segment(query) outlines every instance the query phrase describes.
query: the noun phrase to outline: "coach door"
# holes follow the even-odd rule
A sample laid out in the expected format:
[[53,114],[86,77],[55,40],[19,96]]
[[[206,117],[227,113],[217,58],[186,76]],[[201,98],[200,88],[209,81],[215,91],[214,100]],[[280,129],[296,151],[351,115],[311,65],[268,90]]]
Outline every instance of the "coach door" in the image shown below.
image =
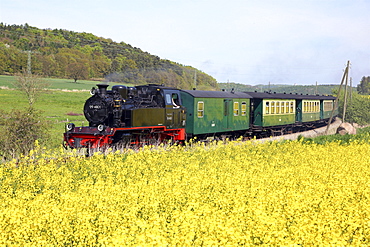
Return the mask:
[[302,122],[302,111],[303,109],[302,106],[303,108],[302,104],[302,100],[296,100],[296,122]]
[[320,100],[320,119],[324,119],[325,118],[324,115],[324,100]]
[[223,129],[230,129],[230,128],[232,121],[232,100],[230,99],[224,99],[223,106],[223,120],[222,125],[223,123]]

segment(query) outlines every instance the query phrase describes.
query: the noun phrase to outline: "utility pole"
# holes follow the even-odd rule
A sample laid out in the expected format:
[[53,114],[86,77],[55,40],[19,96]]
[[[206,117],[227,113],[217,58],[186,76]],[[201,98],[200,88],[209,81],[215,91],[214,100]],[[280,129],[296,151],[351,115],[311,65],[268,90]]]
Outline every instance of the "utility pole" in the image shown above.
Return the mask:
[[31,74],[31,51],[29,51],[31,50],[27,51],[28,55],[27,66],[27,73],[30,74]]
[[26,50],[28,51],[23,51],[21,52],[27,53],[28,58],[27,59],[27,73],[30,74],[32,73],[31,69],[32,67],[31,62],[32,64],[31,54],[34,53],[40,53],[36,51]]
[[349,104],[351,104],[352,98],[352,77],[350,77],[350,95]]
[[348,70],[347,71],[346,79],[345,88],[344,98],[343,113],[343,117],[342,121],[345,122],[345,117],[346,113],[347,103],[348,87],[348,78],[349,62],[347,65]]
[[195,68],[194,73],[194,86],[195,90],[196,88],[197,84],[196,86],[197,72]]
[[339,98],[343,83],[344,83],[344,81],[348,74],[349,67],[350,61],[349,62],[348,60],[347,65],[344,72],[340,86],[338,92],[333,109],[332,110],[328,124],[325,132],[326,135],[330,127],[331,121],[332,123],[333,115],[336,108],[337,110],[338,104],[338,98]]

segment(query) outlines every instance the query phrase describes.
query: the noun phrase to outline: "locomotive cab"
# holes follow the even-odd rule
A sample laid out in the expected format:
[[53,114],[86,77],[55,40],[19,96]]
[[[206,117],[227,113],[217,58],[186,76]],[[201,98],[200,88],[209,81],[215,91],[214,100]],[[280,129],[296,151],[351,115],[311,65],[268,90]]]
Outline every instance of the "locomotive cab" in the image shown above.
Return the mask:
[[132,115],[132,127],[141,126],[165,126],[170,129],[177,128],[183,128],[185,124],[185,110],[182,106],[179,90],[151,84],[145,86],[141,86],[137,87],[139,99],[148,102],[145,104],[144,102],[138,105],[138,107],[133,108],[131,113]]
[[91,90],[92,97],[87,100],[84,107],[84,113],[86,118],[89,122],[89,127],[96,127],[100,125],[119,128],[124,127],[159,126],[165,126],[169,128],[176,128],[183,127],[185,123],[185,110],[182,106],[181,98],[179,90],[152,84],[143,86],[129,87],[118,85],[113,86],[111,90],[107,90],[108,85],[104,84],[97,84],[98,88]]

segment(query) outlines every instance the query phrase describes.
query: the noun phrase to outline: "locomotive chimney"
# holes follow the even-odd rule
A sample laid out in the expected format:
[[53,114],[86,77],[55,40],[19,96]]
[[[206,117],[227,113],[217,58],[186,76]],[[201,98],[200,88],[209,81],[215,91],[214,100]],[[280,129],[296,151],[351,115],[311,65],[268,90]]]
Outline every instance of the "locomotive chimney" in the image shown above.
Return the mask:
[[106,95],[107,89],[107,87],[110,85],[104,84],[97,84],[99,91],[100,94],[102,95]]

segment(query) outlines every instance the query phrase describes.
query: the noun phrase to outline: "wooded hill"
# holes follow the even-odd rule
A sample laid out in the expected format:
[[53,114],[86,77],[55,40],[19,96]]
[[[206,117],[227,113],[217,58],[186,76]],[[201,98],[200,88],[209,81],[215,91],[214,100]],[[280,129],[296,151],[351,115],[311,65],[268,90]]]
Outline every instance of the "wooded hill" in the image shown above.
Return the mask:
[[[260,92],[269,91],[279,93],[293,93],[315,95],[315,94],[326,95],[331,95],[334,91],[338,91],[340,85],[317,85],[319,86],[311,85],[286,85],[278,84],[264,85],[260,84],[258,85],[248,85],[236,83],[219,83],[219,88],[224,89],[228,91],[234,90],[240,92],[253,92],[255,91]],[[352,90],[356,92],[356,88],[353,87]]]
[[197,88],[204,89],[218,88],[216,80],[212,77],[192,67],[179,64],[150,54],[123,42],[118,43],[106,38],[98,37],[90,33],[81,33],[60,29],[40,29],[27,25],[7,25],[0,22],[0,74],[11,75],[29,69],[30,64],[32,72],[45,77],[70,78],[76,80],[97,78],[121,83],[143,84],[152,83],[186,89],[190,89],[194,87],[196,77]]

